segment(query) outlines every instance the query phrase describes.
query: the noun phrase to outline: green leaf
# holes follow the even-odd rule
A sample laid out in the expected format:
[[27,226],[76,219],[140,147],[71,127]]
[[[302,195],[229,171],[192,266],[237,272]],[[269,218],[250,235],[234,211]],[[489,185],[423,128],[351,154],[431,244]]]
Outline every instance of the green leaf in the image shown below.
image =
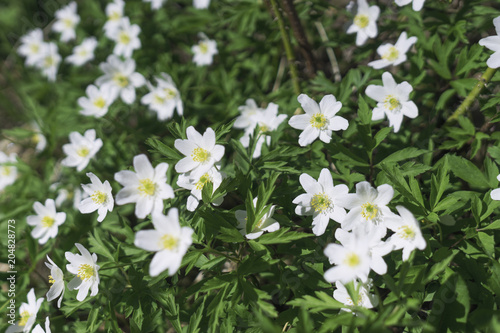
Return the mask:
[[447,156],[449,163],[449,165],[453,173],[458,177],[469,183],[472,186],[480,188],[489,188],[489,183],[484,174],[471,162],[459,156],[449,155]]
[[258,238],[258,242],[262,244],[283,244],[292,242],[301,239],[315,236],[312,234],[302,233],[300,232],[290,231],[289,232],[290,228],[282,228],[277,231],[268,233],[267,233]]
[[499,230],[500,228],[500,219],[493,222],[485,227],[480,229],[481,230]]
[[321,312],[325,310],[337,310],[345,306],[344,304],[337,301],[332,296],[321,291],[316,291],[315,293],[316,297],[306,295],[301,298],[297,298],[287,303],[289,305],[297,307],[302,307],[308,310],[312,313],[316,313]]
[[495,251],[495,243],[494,236],[483,232],[478,232],[478,234],[477,235],[481,246],[485,251],[488,256],[493,257],[494,257]]
[[369,125],[371,122],[372,113],[368,105],[364,99],[362,95],[359,95],[358,100],[358,105],[359,107],[358,112],[358,116],[362,125]]
[[420,149],[413,147],[407,147],[409,148],[404,148],[388,156],[378,163],[375,165],[378,166],[383,163],[387,164],[390,163],[395,163],[404,160],[418,157],[428,152],[427,150]]

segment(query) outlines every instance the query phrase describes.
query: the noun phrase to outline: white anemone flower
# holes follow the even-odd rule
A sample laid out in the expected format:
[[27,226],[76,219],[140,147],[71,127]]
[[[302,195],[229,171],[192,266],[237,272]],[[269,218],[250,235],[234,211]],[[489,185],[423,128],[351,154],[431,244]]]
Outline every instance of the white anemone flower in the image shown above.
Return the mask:
[[206,9],[208,8],[210,4],[210,0],[193,0],[193,4],[194,8],[199,9]]
[[153,214],[152,219],[154,230],[142,230],[137,232],[134,242],[135,246],[148,251],[156,252],[150,264],[149,273],[152,277],[156,276],[167,269],[170,276],[174,275],[178,270],[181,264],[183,257],[192,243],[192,236],[193,230],[188,227],[181,227],[179,223],[178,209],[172,207],[166,216],[162,214]]
[[187,157],[183,157],[175,166],[175,170],[179,173],[191,172],[194,177],[205,173],[213,167],[215,163],[219,162],[222,158],[225,150],[224,146],[216,144],[216,138],[215,133],[211,128],[207,128],[202,136],[192,125],[186,129],[187,140],[176,139],[174,143],[175,148]]
[[297,205],[295,211],[297,215],[313,215],[313,233],[317,236],[324,234],[330,219],[340,223],[342,222],[346,215],[345,208],[338,204],[338,199],[347,195],[349,191],[347,186],[343,184],[334,186],[333,180],[330,171],[325,168],[323,168],[317,181],[305,173],[301,174],[299,180],[306,193],[297,196],[292,202]]
[[100,68],[105,74],[96,80],[96,84],[101,87],[108,86],[117,94],[118,94],[126,104],[131,104],[135,101],[136,97],[135,89],[145,84],[145,79],[140,73],[135,72],[136,64],[134,60],[130,58],[122,61],[115,55],[109,55],[106,62],[99,65]]
[[44,42],[43,31],[39,28],[38,28],[31,31],[19,39],[21,44],[18,49],[18,53],[26,58],[25,63],[28,66],[33,66],[40,60],[44,53],[43,49],[46,43]]
[[[202,191],[204,187],[208,182],[212,183],[213,189],[213,194],[222,182],[224,176],[214,165],[210,170],[203,174],[197,175],[194,176],[188,173],[179,175],[177,182],[177,186],[187,189],[191,191],[190,195],[187,200],[187,209],[192,212],[195,211],[199,204],[199,201],[202,200]],[[223,197],[219,197],[212,203],[216,206],[220,205],[223,201]]]
[[348,194],[342,198],[339,198],[340,204],[345,208],[350,210],[342,222],[341,227],[347,231],[353,230],[357,226],[366,230],[372,226],[379,227],[386,230],[384,222],[386,217],[394,216],[387,205],[393,197],[394,193],[392,186],[385,184],[377,187],[377,189],[371,187],[370,183],[364,181],[356,184],[356,194]]
[[47,254],[47,258],[49,262],[44,264],[50,269],[49,281],[52,285],[46,295],[47,301],[51,301],[58,297],[59,297],[57,304],[58,308],[60,308],[64,293],[65,289],[64,275],[61,269],[52,261]]
[[[250,233],[247,232],[247,211],[239,210],[235,211],[235,216],[239,223],[237,227],[242,235],[244,235],[248,239],[255,239],[261,236],[265,232],[272,232],[276,231],[280,229],[280,224],[276,220],[272,218],[276,206],[272,205],[269,210],[254,226]],[[253,206],[256,207],[258,199],[257,197],[253,199]]]
[[135,212],[136,216],[142,219],[151,213],[162,213],[163,209],[163,200],[174,198],[174,193],[172,187],[166,183],[167,178],[166,174],[169,166],[167,163],[160,163],[154,169],[146,155],[142,154],[134,157],[133,163],[135,172],[128,170],[123,170],[115,174],[114,179],[125,187],[120,190],[116,196],[116,205],[122,205],[132,203],[136,203]]
[[155,78],[159,86],[155,87],[150,83],[146,82],[150,92],[141,98],[141,103],[149,106],[151,110],[157,113],[158,120],[162,121],[167,120],[173,117],[174,110],[176,109],[179,115],[183,115],[183,103],[178,90],[170,75],[161,72],[160,77],[155,77]]
[[80,22],[80,18],[77,13],[77,4],[73,1],[66,6],[60,9],[55,12],[56,21],[52,27],[53,31],[61,33],[61,37],[60,38],[61,42],[67,42],[71,40],[76,38],[76,34],[75,29],[76,25]]
[[425,0],[395,0],[396,5],[400,6],[404,6],[410,3],[412,3],[412,7],[414,11],[419,11],[422,9],[425,2]]
[[218,53],[217,46],[215,40],[211,40],[203,33],[199,33],[199,38],[201,39],[197,45],[192,46],[191,50],[194,53],[193,62],[195,62],[197,66],[209,65],[213,63],[213,56]]
[[55,203],[53,199],[47,199],[44,206],[40,202],[36,202],[32,205],[37,215],[31,215],[27,217],[27,223],[32,226],[35,226],[31,233],[32,237],[39,240],[39,244],[45,244],[50,238],[54,238],[58,232],[58,226],[64,223],[66,219],[66,213],[62,212],[56,212]]
[[407,38],[406,32],[402,32],[395,45],[389,43],[381,45],[377,48],[377,52],[381,57],[382,59],[373,61],[367,64],[376,69],[380,69],[392,65],[396,66],[400,64],[407,60],[406,54],[413,44],[415,44],[418,38],[414,36]]
[[96,140],[96,131],[93,129],[85,131],[84,136],[77,132],[71,132],[69,136],[70,143],[62,146],[63,150],[67,156],[61,163],[63,166],[72,167],[76,167],[77,171],[82,171],[88,164],[91,158],[99,151],[103,144],[102,140],[98,138]]
[[108,113],[109,107],[115,100],[117,96],[116,91],[110,85],[105,85],[101,87],[97,87],[93,85],[89,85],[86,89],[86,96],[78,97],[78,105],[83,109],[78,112],[85,116],[92,116],[98,119]]
[[392,75],[388,72],[384,72],[382,78],[383,86],[369,85],[366,90],[367,96],[377,101],[377,105],[373,110],[372,119],[373,121],[383,119],[386,115],[389,120],[389,126],[393,127],[396,134],[399,130],[403,120],[403,115],[413,119],[418,116],[418,109],[416,105],[413,101],[409,100],[409,96],[413,89],[409,83],[405,81],[399,84],[397,84]]
[[357,33],[356,40],[356,45],[360,46],[364,44],[368,38],[375,38],[378,33],[377,24],[377,20],[380,13],[380,9],[377,5],[369,6],[366,0],[357,0],[357,12],[354,18],[353,23],[347,30],[347,34]]
[[17,168],[13,165],[9,165],[9,164],[18,162],[17,161],[15,152],[8,155],[1,151],[0,152],[0,192],[6,187],[14,183],[17,178]]
[[335,96],[331,95],[327,95],[323,97],[319,104],[305,94],[298,95],[298,100],[305,112],[305,114],[292,116],[288,123],[292,127],[303,131],[299,136],[299,146],[306,146],[310,144],[318,138],[323,142],[328,143],[331,141],[332,131],[344,130],[348,128],[348,121],[344,118],[340,116],[336,116],[337,112],[341,109],[342,103],[336,100]]
[[33,134],[31,138],[31,141],[36,145],[35,149],[38,153],[43,151],[46,147],[47,142],[46,138],[43,134],[39,125],[35,122],[31,122],[30,126],[34,133]]
[[78,243],[74,243],[82,255],[65,252],[65,258],[71,263],[66,265],[66,269],[72,274],[76,275],[68,284],[68,290],[78,290],[77,300],[81,302],[87,297],[89,290],[91,290],[90,296],[95,296],[98,292],[98,288],[100,280],[98,272],[100,267],[97,263],[97,256],[95,253],[91,254],[85,247]]
[[115,35],[116,31],[119,27],[120,21],[124,14],[124,10],[125,2],[122,0],[113,0],[113,2],[108,3],[105,9],[106,17],[107,15],[107,20],[103,28],[107,37],[111,39],[112,36]]
[[151,7],[153,10],[157,10],[160,9],[167,0],[143,0],[143,2],[148,3],[148,2],[151,3]]
[[74,65],[75,66],[81,66],[90,60],[94,59],[94,52],[96,47],[98,43],[95,37],[89,37],[84,39],[80,45],[74,47],[72,55],[68,56],[65,61]]
[[132,55],[133,51],[140,48],[141,44],[140,40],[138,36],[141,30],[139,26],[136,24],[131,25],[128,17],[124,17],[120,19],[119,25],[111,39],[116,42],[113,53],[118,56],[122,56],[129,59]]
[[48,316],[46,317],[45,326],[45,332],[44,330],[39,324],[33,329],[32,333],[51,333],[50,326],[50,321]]
[[5,332],[5,333],[22,332],[29,333],[31,329],[35,322],[36,316],[43,301],[43,297],[36,299],[35,293],[33,287],[28,293],[27,297],[28,303],[22,303],[19,309],[21,320],[17,324],[9,326]]
[[391,217],[386,218],[384,222],[388,228],[395,232],[387,241],[394,245],[394,250],[403,249],[402,261],[407,261],[412,251],[416,249],[423,250],[426,248],[426,242],[422,235],[418,222],[409,210],[402,206],[397,206],[396,208],[400,216],[395,215]]
[[494,52],[488,59],[486,63],[488,67],[492,68],[496,68],[500,67],[500,16],[494,19],[493,22],[497,35],[498,36],[491,36],[483,38],[479,41],[479,45],[486,47]]
[[83,200],[79,204],[79,209],[82,214],[88,214],[98,210],[98,216],[97,221],[101,223],[106,216],[108,211],[111,212],[114,206],[114,200],[112,196],[112,189],[110,183],[106,180],[103,184],[97,176],[92,173],[85,174],[90,178],[92,184],[81,184],[84,191],[90,196]]
[[52,42],[48,43],[44,43],[42,47],[41,56],[35,64],[35,67],[39,68],[44,76],[48,78],[48,80],[52,82],[56,80],[57,73],[58,71],[59,65],[62,59],[58,52],[58,48],[56,44]]
[[346,312],[352,312],[352,307],[355,306],[364,307],[362,308],[370,309],[378,304],[378,298],[376,295],[370,294],[369,290],[372,283],[372,281],[370,278],[367,283],[363,284],[356,281],[353,282],[354,290],[357,291],[357,299],[356,303],[354,303],[345,286],[339,281],[335,282],[336,289],[333,294],[334,299],[342,303],[349,307],[340,309]]
[[[498,189],[496,189],[492,190],[490,194],[491,198],[491,199],[496,200],[500,200],[500,188]],[[497,180],[500,181],[500,173],[497,177]]]
[[245,131],[253,131],[258,121],[260,115],[263,109],[258,107],[254,99],[247,99],[245,105],[239,106],[238,109],[240,111],[240,115],[236,119],[233,126],[234,128],[245,129]]

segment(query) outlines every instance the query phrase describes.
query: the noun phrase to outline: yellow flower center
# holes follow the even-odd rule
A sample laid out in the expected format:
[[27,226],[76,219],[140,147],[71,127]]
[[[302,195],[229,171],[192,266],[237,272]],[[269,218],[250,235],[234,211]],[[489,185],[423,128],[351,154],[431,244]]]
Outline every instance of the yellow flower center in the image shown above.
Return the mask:
[[74,24],[74,22],[70,19],[66,18],[62,20],[64,25],[65,25],[66,28],[72,28]]
[[85,49],[83,49],[83,48],[79,50],[77,54],[81,57],[85,57],[87,56],[89,52]]
[[175,237],[167,234],[166,234],[161,237],[160,241],[163,248],[164,249],[172,250],[173,249],[177,246],[178,242],[178,238]]
[[157,104],[163,104],[165,102],[166,98],[157,94],[155,94],[154,97],[154,102]]
[[118,12],[112,12],[108,17],[108,19],[112,21],[116,21],[120,19],[121,18],[121,14]]
[[379,214],[379,211],[378,206],[375,205],[371,203],[366,203],[361,206],[362,210],[361,214],[367,221],[375,219]]
[[399,52],[397,48],[393,46],[391,46],[387,52],[382,55],[382,59],[384,59],[388,61],[393,62],[399,57]]
[[21,314],[21,319],[18,325],[21,326],[25,326],[27,322],[31,316],[31,315],[32,314],[25,310]]
[[118,38],[119,42],[119,43],[127,45],[128,44],[129,44],[131,39],[129,34],[126,32],[122,31],[122,33],[121,31]]
[[9,176],[12,172],[11,167],[6,166],[2,166],[4,167],[1,167],[1,174],[4,176]]
[[77,276],[83,281],[85,281],[93,277],[94,273],[94,267],[91,265],[87,264],[83,264],[79,266],[79,268]]
[[415,237],[415,232],[413,228],[407,225],[404,226],[400,227],[399,226],[397,234],[401,237],[401,238],[413,240]]
[[39,45],[37,44],[31,44],[30,46],[30,50],[33,54],[37,54],[39,51]]
[[99,97],[93,101],[94,106],[96,106],[96,107],[101,109],[102,108],[106,105],[106,102],[104,98],[103,97]]
[[198,190],[202,190],[204,186],[207,182],[211,182],[212,181],[208,173],[205,173],[205,174],[201,176],[199,180],[196,184],[196,189]]
[[324,193],[319,193],[321,194],[314,194],[312,198],[310,203],[312,208],[316,211],[314,212],[322,213],[326,210],[330,208],[332,204],[329,197]]
[[259,125],[260,132],[263,133],[267,132],[269,131],[269,127],[266,124],[262,123],[257,124]]
[[392,95],[387,95],[384,100],[385,106],[391,111],[397,112],[398,111],[401,109],[401,104],[397,98]]
[[356,253],[352,253],[351,251],[346,257],[344,261],[344,263],[350,267],[355,267],[359,265],[361,261],[359,257]]
[[48,280],[50,284],[54,284],[55,282],[55,281],[51,275],[48,276],[49,280]]
[[89,155],[90,151],[87,147],[82,147],[77,150],[77,155],[82,156],[80,157],[85,157]]
[[310,119],[310,124],[314,127],[320,129],[325,129],[328,124],[328,121],[324,115],[325,114],[319,113],[315,113]]
[[44,66],[45,68],[52,67],[55,63],[55,61],[53,57],[52,56],[48,56],[44,58]]
[[199,44],[199,48],[201,53],[204,54],[208,53],[208,44],[205,42],[200,42]]
[[193,159],[193,161],[203,163],[207,161],[210,157],[210,152],[202,148],[195,148],[192,153],[191,156]]
[[164,91],[166,95],[167,100],[168,99],[173,99],[177,94],[178,93],[174,90],[169,88],[164,88]]
[[360,28],[365,28],[369,23],[369,18],[367,15],[361,14],[359,14],[355,16],[354,20],[354,24]]
[[107,195],[103,192],[99,191],[95,191],[91,196],[93,202],[97,204],[102,204],[106,201],[107,197]]
[[118,73],[114,75],[113,80],[119,86],[123,88],[129,85],[129,81],[127,77],[120,73]]
[[148,179],[142,179],[138,182],[140,182],[140,186],[138,188],[140,192],[142,192],[143,195],[153,196],[155,192],[155,185],[151,179],[147,178]]
[[41,219],[41,223],[43,227],[47,228],[51,227],[55,222],[55,219],[49,216],[45,216]]

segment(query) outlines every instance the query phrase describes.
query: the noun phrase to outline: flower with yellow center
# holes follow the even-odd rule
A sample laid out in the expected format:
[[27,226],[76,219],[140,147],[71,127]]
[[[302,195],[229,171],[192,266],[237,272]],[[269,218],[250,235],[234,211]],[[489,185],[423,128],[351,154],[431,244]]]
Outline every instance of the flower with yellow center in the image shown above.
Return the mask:
[[62,59],[58,52],[58,48],[56,44],[52,42],[48,43],[44,43],[40,52],[41,59],[34,65],[39,68],[44,76],[48,78],[48,80],[52,82],[56,80],[59,65]]
[[415,44],[417,40],[415,36],[408,38],[406,32],[402,32],[395,45],[389,43],[381,45],[377,48],[377,52],[381,58],[380,60],[376,60],[367,64],[376,69],[380,69],[392,65],[396,66],[404,62],[407,58],[406,54],[413,44]]
[[62,166],[76,167],[77,171],[82,171],[88,164],[91,158],[99,151],[103,144],[101,139],[96,138],[96,133],[94,129],[91,129],[86,131],[83,136],[77,132],[71,132],[69,136],[70,143],[63,145],[63,151],[68,155],[62,162]]
[[40,202],[36,202],[33,204],[33,208],[38,215],[32,215],[27,217],[27,223],[32,226],[35,226],[31,233],[34,238],[39,239],[39,244],[45,244],[50,238],[54,238],[58,232],[58,226],[65,222],[66,216],[65,212],[56,212],[56,208],[55,203],[53,199],[47,199],[44,206]]
[[94,51],[97,46],[97,39],[94,37],[88,37],[83,40],[81,44],[74,47],[72,55],[71,55],[64,60],[76,66],[80,66],[86,63],[94,58]]
[[[177,184],[179,187],[184,188],[191,191],[191,192],[187,200],[187,207],[188,211],[195,211],[199,204],[199,201],[202,200],[202,193],[203,189],[208,182],[212,183],[212,194],[215,192],[222,182],[222,179],[225,178],[225,175],[218,171],[217,167],[213,166],[208,172],[200,175],[182,174],[178,177]],[[223,200],[223,196],[219,196],[212,199],[211,203],[216,206],[220,205]]]
[[154,77],[158,84],[155,88],[149,81],[147,84],[150,92],[141,98],[141,103],[149,106],[149,109],[157,113],[158,117],[158,120],[163,121],[172,118],[175,108],[180,116],[183,114],[183,105],[179,91],[177,89],[175,84],[170,76],[165,73],[161,73],[159,77]]
[[[109,106],[111,105],[116,98],[116,91],[109,86],[105,86],[99,88],[93,85],[89,85],[86,89],[86,96],[78,98],[78,103],[81,108],[80,113],[86,116],[91,116],[99,118],[105,115],[108,111]],[[127,80],[127,78],[125,77],[122,79]]]
[[403,253],[402,259],[404,261],[408,260],[409,256],[415,249],[424,250],[426,246],[426,242],[421,232],[418,222],[409,210],[402,206],[397,206],[396,208],[400,216],[395,215],[386,219],[385,223],[389,229],[395,232],[389,239],[388,242],[392,244],[395,250],[402,249]]
[[333,294],[334,299],[350,307],[348,308],[342,308],[341,310],[346,312],[350,312],[352,311],[351,307],[355,305],[361,307],[369,309],[372,308],[378,304],[378,300],[377,296],[369,293],[372,282],[370,278],[367,283],[363,284],[356,281],[353,282],[353,290],[357,293],[357,297],[356,304],[354,304],[353,300],[349,294],[346,287],[339,281],[335,282],[336,289]]
[[60,308],[65,288],[64,275],[61,269],[52,261],[50,257],[47,256],[48,262],[45,262],[45,265],[50,269],[49,282],[52,285],[46,295],[49,302],[53,300],[58,297],[60,297],[56,305]]
[[357,0],[357,12],[353,20],[353,24],[348,28],[347,33],[349,34],[356,33],[356,45],[360,46],[364,44],[368,38],[374,38],[378,35],[377,21],[379,16],[380,10],[378,6],[369,6],[366,0]]
[[31,332],[36,319],[36,316],[43,301],[43,297],[36,299],[35,293],[33,288],[28,292],[27,299],[27,303],[23,302],[19,308],[20,320],[14,325],[10,325],[5,332],[7,333],[20,332]]
[[128,17],[122,17],[119,21],[117,30],[114,32],[110,32],[109,35],[116,43],[113,53],[118,56],[123,56],[126,58],[130,58],[134,50],[140,48],[141,44],[140,40],[138,36],[141,30],[139,26],[135,24],[131,25]]
[[337,244],[328,244],[323,253],[328,257],[330,263],[337,265],[330,268],[324,273],[325,281],[332,282],[340,281],[344,284],[357,279],[366,282],[370,271],[371,258],[370,258],[368,245],[361,239],[354,239],[353,241],[347,242],[341,242],[341,245]]
[[197,66],[201,66],[208,65],[212,64],[213,60],[213,56],[218,53],[216,42],[214,40],[210,40],[205,34],[201,33],[200,32],[199,36],[202,40],[196,45],[192,46],[192,52],[194,53],[193,62],[195,62]]
[[63,42],[67,42],[73,39],[75,39],[76,35],[75,29],[76,25],[80,22],[80,18],[77,13],[77,5],[74,1],[55,12],[56,22],[52,26],[52,30],[56,32],[60,32],[61,36],[60,40]]
[[112,194],[112,189],[110,183],[106,180],[103,184],[97,176],[92,173],[87,173],[87,176],[91,179],[91,184],[82,185],[83,190],[87,193],[89,197],[84,199],[79,203],[78,208],[82,214],[86,214],[91,213],[97,210],[98,212],[98,216],[97,221],[102,222],[106,216],[108,211],[111,212],[114,206],[114,202]]
[[87,297],[89,290],[91,291],[90,296],[95,296],[98,291],[98,287],[100,280],[98,272],[100,267],[97,263],[97,256],[95,253],[91,255],[89,251],[85,247],[78,243],[75,244],[81,254],[74,254],[66,251],[65,256],[70,263],[66,265],[66,269],[75,276],[68,284],[68,289],[71,290],[78,289],[77,300],[81,302]]

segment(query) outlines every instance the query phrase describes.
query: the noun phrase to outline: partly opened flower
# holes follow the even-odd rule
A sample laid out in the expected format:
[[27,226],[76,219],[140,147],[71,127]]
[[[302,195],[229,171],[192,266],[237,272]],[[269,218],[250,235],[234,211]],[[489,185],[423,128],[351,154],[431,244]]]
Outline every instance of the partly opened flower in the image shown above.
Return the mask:
[[176,109],[179,115],[183,115],[183,104],[178,90],[170,75],[161,72],[160,77],[155,77],[155,78],[159,86],[155,87],[148,82],[147,85],[150,91],[150,92],[141,98],[141,103],[149,106],[150,109],[157,112],[158,120],[162,121],[167,120],[173,117],[174,109]]
[[357,33],[356,40],[356,45],[360,46],[364,44],[368,38],[373,38],[377,36],[378,32],[377,26],[376,22],[379,16],[380,9],[377,5],[369,6],[366,0],[357,0],[357,13],[353,20],[353,24],[348,28],[347,32],[348,34]]
[[181,265],[182,259],[192,242],[192,236],[193,230],[188,227],[181,227],[179,223],[178,210],[175,208],[169,209],[168,216],[161,214],[153,214],[152,219],[155,230],[142,230],[137,232],[134,243],[138,247],[145,250],[156,252],[150,264],[149,273],[152,276],[156,276],[167,269],[169,275],[175,274]]
[[44,206],[39,202],[34,202],[33,208],[38,215],[31,215],[27,217],[27,223],[32,226],[35,226],[31,233],[32,237],[39,240],[39,244],[45,244],[49,238],[53,238],[57,235],[58,231],[58,226],[64,223],[66,219],[66,213],[62,212],[56,212],[55,203],[53,199],[47,199]]
[[396,208],[400,216],[394,215],[391,217],[386,218],[384,222],[388,228],[395,232],[389,239],[388,242],[392,243],[395,249],[403,249],[403,261],[406,261],[409,257],[412,251],[416,249],[424,250],[426,246],[426,242],[422,235],[418,222],[409,210],[402,206],[397,206]]
[[414,119],[418,114],[418,109],[413,101],[409,100],[409,96],[413,89],[409,83],[405,81],[399,84],[398,85],[389,72],[384,72],[382,76],[383,86],[369,85],[366,90],[367,95],[378,102],[377,106],[373,109],[372,120],[382,120],[386,115],[389,120],[389,125],[394,127],[394,132],[398,132],[400,128],[404,116]]
[[[187,200],[187,207],[188,211],[194,211],[198,207],[200,199],[202,201],[202,191],[204,187],[207,183],[212,183],[213,192],[215,192],[222,182],[223,174],[217,170],[218,169],[214,166],[207,172],[203,174],[194,176],[189,173],[179,175],[177,185],[183,188],[187,189],[191,191],[191,193]],[[219,197],[212,203],[216,206],[220,205],[223,201],[223,197]]]
[[88,164],[91,158],[99,151],[103,144],[102,140],[98,138],[96,140],[96,132],[93,128],[85,132],[83,136],[77,132],[71,132],[69,136],[70,143],[63,145],[63,151],[66,153],[67,157],[61,162],[63,166],[76,167],[77,171],[82,171]]
[[14,152],[8,155],[1,151],[0,152],[0,192],[6,187],[14,183],[17,177],[17,168],[13,165],[8,165],[12,163],[16,163],[16,158],[17,156]]
[[[265,213],[259,221],[255,224],[250,232],[247,232],[247,211],[238,210],[235,212],[235,216],[239,223],[238,228],[240,229],[240,233],[248,239],[255,239],[261,236],[265,232],[272,232],[276,231],[280,229],[280,224],[276,220],[272,218],[276,206],[272,205],[267,213]],[[258,199],[257,197],[253,199],[253,204],[256,208]]]
[[365,308],[370,309],[378,304],[378,297],[375,295],[369,293],[369,289],[372,281],[369,279],[367,283],[363,284],[356,281],[353,282],[354,289],[357,291],[357,298],[356,303],[354,303],[345,286],[339,281],[335,282],[336,289],[333,294],[334,299],[344,304],[350,308],[342,308],[341,310],[348,312],[352,311],[351,307],[355,306],[359,306]]
[[62,271],[47,255],[47,258],[49,262],[44,264],[49,268],[51,272],[49,276],[49,281],[52,285],[46,295],[49,302],[60,296],[57,305],[60,309],[64,293],[65,288],[64,275]]
[[111,212],[114,206],[114,200],[111,194],[112,190],[111,186],[107,180],[103,184],[99,178],[92,173],[87,173],[87,175],[90,179],[92,183],[90,184],[82,184],[82,189],[90,196],[85,199],[79,203],[79,209],[82,214],[87,214],[93,212],[97,210],[99,214],[97,220],[98,222],[102,222],[106,215],[108,211]]
[[39,324],[33,329],[32,333],[51,333],[50,327],[50,323],[48,315],[46,318],[45,325],[45,332],[43,329]]
[[199,36],[201,40],[197,45],[192,46],[192,51],[194,54],[193,61],[199,66],[210,65],[213,61],[213,56],[218,53],[216,42],[214,40],[210,40],[205,34],[201,33],[200,32]]
[[214,164],[222,159],[225,150],[224,146],[216,144],[216,138],[215,133],[211,128],[207,128],[202,136],[192,125],[186,129],[187,140],[176,139],[174,143],[175,148],[181,152],[185,157],[178,162],[175,166],[175,170],[179,173],[191,172],[193,176],[204,174],[214,166]]
[[424,4],[425,0],[395,0],[395,3],[399,6],[403,6],[408,4],[412,2],[412,6],[413,10],[418,11],[420,11],[422,8]]
[[119,172],[115,174],[115,180],[125,187],[120,190],[116,196],[116,203],[119,205],[130,203],[136,203],[135,213],[138,218],[144,218],[149,214],[153,212],[160,213],[163,211],[163,200],[174,198],[174,193],[172,187],[166,183],[166,175],[169,165],[166,163],[160,163],[154,169],[145,154],[134,156],[133,164],[136,172],[125,170]]
[[100,267],[97,263],[97,256],[95,253],[91,254],[85,247],[78,243],[74,243],[82,255],[65,252],[65,257],[71,263],[66,265],[66,269],[72,274],[76,275],[68,284],[68,289],[71,290],[78,289],[77,300],[81,302],[87,297],[89,289],[91,292],[90,296],[95,296],[98,292],[98,287],[100,281],[98,271]]
[[391,43],[384,44],[377,48],[377,52],[381,57],[382,59],[373,61],[367,64],[376,69],[380,69],[391,65],[395,66],[402,63],[407,60],[406,53],[417,40],[417,37],[413,37],[407,38],[406,32],[402,32],[395,45],[389,44]]
[[66,42],[70,40],[75,39],[76,35],[75,29],[76,25],[80,22],[80,18],[77,13],[77,5],[74,1],[55,12],[56,22],[53,24],[52,29],[53,31],[62,33],[60,38],[61,42]]
[[297,215],[313,215],[313,233],[317,236],[323,235],[330,219],[341,223],[346,215],[345,209],[338,204],[338,199],[347,195],[349,191],[347,186],[342,184],[334,186],[331,174],[329,170],[325,168],[321,172],[318,181],[305,173],[300,176],[299,180],[306,193],[300,195],[293,200],[293,204],[297,204],[295,211]]
[[27,296],[28,303],[22,303],[19,309],[21,320],[15,325],[10,325],[4,333],[23,332],[30,332],[33,325],[35,324],[36,316],[43,301],[43,297],[36,299],[35,293],[33,287],[29,292]]
[[64,60],[76,66],[80,66],[93,59],[94,59],[94,51],[97,46],[97,41],[95,37],[91,37],[84,39],[80,45],[74,47],[72,55],[69,56]]
[[493,22],[496,30],[497,36],[491,36],[483,38],[479,41],[479,45],[484,46],[495,52],[488,58],[487,62],[487,66],[491,68],[496,68],[500,67],[500,16],[494,19]]

